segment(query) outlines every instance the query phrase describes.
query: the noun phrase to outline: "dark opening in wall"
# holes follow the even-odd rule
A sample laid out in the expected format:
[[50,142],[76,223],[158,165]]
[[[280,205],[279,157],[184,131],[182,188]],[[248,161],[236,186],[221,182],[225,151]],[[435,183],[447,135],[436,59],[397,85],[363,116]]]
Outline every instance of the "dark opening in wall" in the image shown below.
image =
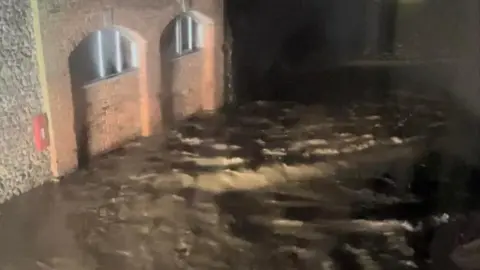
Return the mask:
[[[411,88],[448,88],[452,83],[452,69],[446,60],[457,57],[459,52],[458,19],[462,13],[460,5],[444,0],[439,1],[425,0],[420,1],[390,0],[307,0],[299,1],[277,0],[264,0],[248,1],[232,0],[226,2],[226,20],[230,28],[231,42],[232,85],[237,101],[242,102],[253,100],[289,100],[308,101],[334,99],[339,100],[351,98],[384,98],[391,89],[402,88],[406,85]],[[445,20],[447,12],[451,19]]]
[[310,72],[315,72],[338,65],[361,55],[365,41],[365,8],[361,1],[351,1],[347,0],[335,1],[277,1],[267,0],[243,2],[233,0],[226,3],[227,20],[231,29],[232,41],[231,39],[233,84],[238,101],[244,101],[254,99],[291,99],[283,94],[291,95],[292,90],[299,94],[298,89],[291,89],[300,78]]

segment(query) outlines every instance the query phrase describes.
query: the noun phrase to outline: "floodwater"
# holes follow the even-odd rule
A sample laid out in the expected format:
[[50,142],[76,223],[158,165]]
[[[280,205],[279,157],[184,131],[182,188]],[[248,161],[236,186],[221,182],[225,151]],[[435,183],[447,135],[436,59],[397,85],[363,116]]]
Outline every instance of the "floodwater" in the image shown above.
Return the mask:
[[258,102],[225,113],[197,115],[182,122],[166,139],[152,138],[131,142],[124,147],[94,160],[90,169],[79,171],[57,182],[51,182],[13,199],[0,207],[0,270],[31,270],[42,269],[74,270],[233,269],[418,269],[427,265],[427,259],[418,258],[410,241],[414,228],[405,215],[395,218],[395,212],[383,220],[370,215],[368,209],[389,205],[414,203],[419,199],[409,193],[410,166],[425,149],[431,137],[440,134],[444,120],[442,104],[427,104],[405,96],[401,102],[397,100],[382,105],[360,102],[341,107],[304,106],[291,103],[274,104]]

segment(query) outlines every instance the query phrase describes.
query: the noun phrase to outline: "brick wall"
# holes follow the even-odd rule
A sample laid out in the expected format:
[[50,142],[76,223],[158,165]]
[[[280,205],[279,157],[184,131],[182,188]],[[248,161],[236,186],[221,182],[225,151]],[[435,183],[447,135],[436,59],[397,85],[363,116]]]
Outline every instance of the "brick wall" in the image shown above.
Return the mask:
[[85,111],[85,122],[88,127],[88,142],[87,151],[92,155],[98,155],[115,148],[128,140],[139,136],[141,132],[140,105],[140,97],[138,89],[139,80],[138,75],[138,71],[132,71],[125,74],[88,85],[81,90],[85,96],[86,106],[82,106]]
[[216,87],[216,80],[214,72],[213,53],[214,55],[214,30],[209,21],[202,21],[202,19],[198,19],[203,24],[203,28],[205,38],[203,47],[199,52],[188,54],[179,58],[172,59],[172,75],[173,83],[172,90],[173,96],[172,100],[175,118],[177,120],[181,119],[196,112],[203,110],[213,110],[219,106],[219,98],[214,90]]
[[[79,125],[76,121],[74,103],[76,99],[72,94],[72,83],[68,58],[77,45],[89,34],[105,27],[119,26],[126,29],[139,44],[138,88],[130,89],[134,79],[126,77],[127,82],[123,82],[123,78],[113,82],[87,87],[93,108],[101,108],[104,100],[114,100],[112,88],[121,88],[122,93],[136,90],[138,94],[135,106],[132,101],[115,96],[125,113],[95,114],[99,119],[95,120],[102,128],[88,128],[93,131],[91,140],[94,153],[109,146],[130,134],[137,134],[133,130],[121,131],[117,125],[123,121],[133,121],[132,119],[122,120],[122,115],[140,115],[140,134],[146,136],[162,131],[171,108],[170,101],[173,96],[185,96],[189,98],[176,99],[177,109],[189,113],[199,108],[212,106],[198,105],[205,100],[196,98],[210,96],[201,91],[210,91],[215,97],[214,103],[220,105],[223,63],[221,47],[223,41],[222,0],[203,0],[193,1],[193,9],[200,12],[213,21],[212,28],[215,32],[207,62],[204,48],[195,54],[177,59],[173,63],[161,50],[161,40],[167,26],[182,11],[179,2],[174,0],[140,0],[136,1],[116,0],[97,1],[93,0],[64,0],[55,2],[43,1],[39,5],[44,48],[48,95],[50,105],[51,143],[50,147],[52,170],[55,175],[64,175],[78,166],[78,145],[85,144],[74,127]],[[98,97],[95,93],[97,87],[108,89]],[[205,71],[206,63],[210,63],[210,76]],[[167,79],[173,82],[165,85]]]

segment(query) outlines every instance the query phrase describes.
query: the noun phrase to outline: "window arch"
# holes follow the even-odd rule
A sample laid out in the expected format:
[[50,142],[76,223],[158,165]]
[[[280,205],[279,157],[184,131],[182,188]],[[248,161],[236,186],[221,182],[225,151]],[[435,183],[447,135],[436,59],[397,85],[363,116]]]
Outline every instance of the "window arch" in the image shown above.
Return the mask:
[[137,50],[137,44],[129,37],[124,34],[123,30],[115,28],[106,28],[95,31],[85,38],[81,43],[77,49],[82,52],[82,59],[78,59],[82,62],[83,69],[89,71],[87,77],[83,79],[83,83],[88,84],[100,80],[105,79],[122,74],[138,67]]
[[203,39],[202,38],[203,31],[202,26],[190,13],[185,13],[178,16],[175,20],[175,55],[180,56],[194,52],[200,49],[202,46]]

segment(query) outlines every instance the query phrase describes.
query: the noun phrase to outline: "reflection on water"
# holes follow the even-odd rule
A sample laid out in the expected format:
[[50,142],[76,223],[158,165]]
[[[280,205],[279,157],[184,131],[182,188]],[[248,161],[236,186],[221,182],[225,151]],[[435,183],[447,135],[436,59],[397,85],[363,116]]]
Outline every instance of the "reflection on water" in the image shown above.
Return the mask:
[[[426,140],[443,132],[443,105],[433,104],[426,109],[424,102],[416,105],[413,98],[409,106],[400,107],[391,102],[381,105],[361,103],[334,109],[323,106],[303,106],[291,103],[274,104],[260,102],[243,106],[231,114],[199,115],[188,119],[170,134],[165,144],[159,137],[134,142],[94,161],[92,168],[75,173],[61,181],[40,187],[1,206],[0,227],[1,240],[0,264],[7,269],[242,269],[250,267],[261,269],[363,269],[414,269],[416,265],[426,267],[429,255],[424,253],[432,238],[429,234],[448,219],[456,216],[475,205],[473,198],[462,205],[441,203],[444,197],[456,198],[460,195],[447,192],[462,189],[438,183],[437,171],[443,173],[445,160],[430,154],[425,162],[420,154],[425,150]],[[467,191],[479,184],[466,181]],[[451,160],[452,168],[460,167]]]

